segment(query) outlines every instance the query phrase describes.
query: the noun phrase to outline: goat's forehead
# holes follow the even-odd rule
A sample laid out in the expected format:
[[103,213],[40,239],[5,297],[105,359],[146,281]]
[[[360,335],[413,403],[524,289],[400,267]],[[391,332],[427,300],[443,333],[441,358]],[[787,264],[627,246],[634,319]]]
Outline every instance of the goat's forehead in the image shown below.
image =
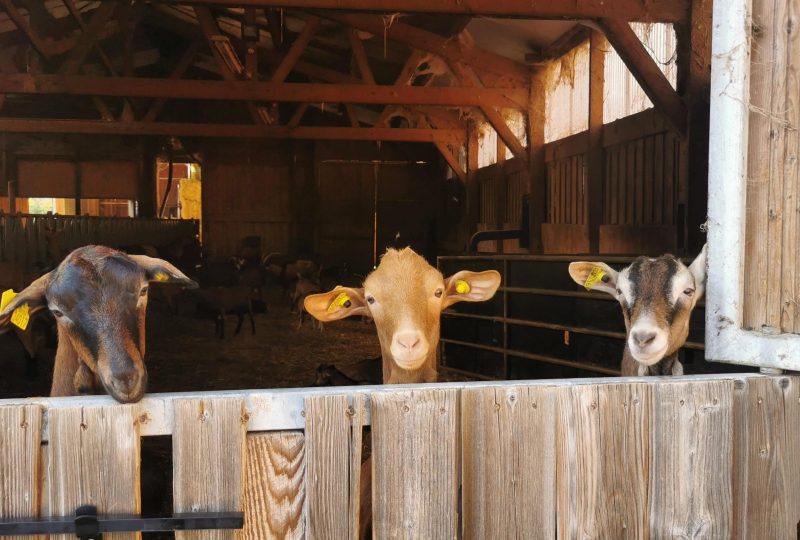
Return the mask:
[[677,259],[668,255],[656,258],[639,257],[629,266],[623,271],[621,275],[630,285],[633,289],[638,289],[648,285],[657,285],[664,286],[672,281],[674,277],[687,268]]
[[49,296],[90,295],[94,292],[99,292],[111,297],[123,292],[139,287],[144,277],[143,271],[132,261],[123,255],[119,254],[100,258],[92,258],[77,256],[71,256],[62,263],[54,274],[48,290]]
[[412,292],[418,290],[427,290],[443,282],[443,275],[424,260],[426,259],[409,250],[391,251],[385,255],[377,269],[368,276],[364,284],[366,289],[371,290],[402,292]]

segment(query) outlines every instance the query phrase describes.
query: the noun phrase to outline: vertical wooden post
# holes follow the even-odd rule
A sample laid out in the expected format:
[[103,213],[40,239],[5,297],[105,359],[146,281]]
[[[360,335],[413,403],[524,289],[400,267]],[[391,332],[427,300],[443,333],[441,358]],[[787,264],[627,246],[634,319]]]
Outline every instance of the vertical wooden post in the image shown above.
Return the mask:
[[543,73],[538,70],[531,76],[530,93],[530,103],[527,118],[527,124],[530,158],[529,156],[530,230],[530,253],[539,254],[543,253],[542,236],[542,224],[545,219],[546,197],[546,171],[544,147],[545,105],[545,89]]
[[242,35],[245,45],[245,77],[252,80],[258,80],[258,59],[257,52],[258,34],[259,30],[256,24],[256,8],[249,7],[244,9],[244,22],[242,26]]
[[150,218],[156,217],[157,208],[156,207],[157,192],[156,187],[156,158],[158,150],[158,146],[154,138],[143,138],[141,157],[141,170],[138,189],[139,217]]
[[16,213],[16,193],[17,191],[16,182],[12,180],[9,180],[7,185],[8,185],[9,212],[11,214]]
[[74,201],[75,211],[74,211],[76,216],[80,216],[81,214],[82,181],[81,180],[81,163],[78,159],[74,162],[75,170],[75,197]]
[[589,252],[595,254],[600,253],[600,226],[602,221],[604,184],[603,111],[605,53],[608,49],[609,45],[605,37],[601,32],[595,30],[591,32],[590,45],[589,119],[589,150],[587,164],[586,179],[587,185],[586,212],[589,231]]
[[480,190],[477,181],[478,159],[479,148],[477,127],[474,121],[470,120],[468,123],[467,134],[467,174],[466,197],[466,229],[467,233],[466,238],[465,248],[468,249],[471,234],[477,231],[477,225],[480,218],[479,214],[480,210]]

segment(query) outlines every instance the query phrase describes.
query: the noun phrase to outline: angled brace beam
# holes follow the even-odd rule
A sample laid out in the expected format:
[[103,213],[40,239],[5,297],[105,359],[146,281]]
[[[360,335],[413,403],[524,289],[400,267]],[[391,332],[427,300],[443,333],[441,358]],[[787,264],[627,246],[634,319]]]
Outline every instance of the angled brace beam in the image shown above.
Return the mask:
[[39,54],[46,58],[50,58],[51,54],[44,41],[30,26],[27,21],[18,10],[11,0],[0,0],[0,4],[5,10],[18,29],[26,36],[31,44]]
[[625,20],[609,19],[600,19],[599,24],[606,37],[656,108],[681,136],[685,137],[687,130],[687,109],[682,99],[672,87],[668,80],[630,26]]
[[276,69],[271,79],[272,82],[283,82],[292,70],[307,46],[313,37],[320,23],[319,17],[311,17],[306,23],[304,28],[292,44],[287,53]]
[[91,50],[97,46],[97,40],[99,35],[110,19],[117,7],[117,3],[101,3],[94,13],[90,21],[86,26],[77,43],[59,69],[59,73],[63,75],[73,75],[77,73]]
[[[198,52],[200,44],[198,40],[193,40],[183,54],[170,75],[170,79],[180,79],[185,73],[191,65]],[[143,121],[148,122],[155,121],[166,103],[167,98],[156,98],[144,116]]]

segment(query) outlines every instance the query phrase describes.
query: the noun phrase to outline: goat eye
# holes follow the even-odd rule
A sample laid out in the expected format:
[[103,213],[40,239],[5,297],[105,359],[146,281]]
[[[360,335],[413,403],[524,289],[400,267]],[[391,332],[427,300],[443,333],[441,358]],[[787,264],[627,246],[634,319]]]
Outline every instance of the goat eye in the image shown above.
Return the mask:
[[695,290],[691,288],[687,288],[682,292],[686,295],[691,297],[694,294]]
[[148,292],[148,287],[145,287],[141,289],[140,294],[139,296],[142,297],[146,296]]
[[622,295],[622,293],[621,289],[617,288],[616,291],[618,295]]
[[59,310],[51,310],[51,312],[56,318],[60,318],[63,317],[63,312],[62,312]]
[[373,296],[367,296],[367,302],[370,304],[374,304],[375,300]]
[[438,288],[438,290],[437,288],[434,294],[436,296],[434,297],[441,298],[443,294],[443,290],[442,288]]

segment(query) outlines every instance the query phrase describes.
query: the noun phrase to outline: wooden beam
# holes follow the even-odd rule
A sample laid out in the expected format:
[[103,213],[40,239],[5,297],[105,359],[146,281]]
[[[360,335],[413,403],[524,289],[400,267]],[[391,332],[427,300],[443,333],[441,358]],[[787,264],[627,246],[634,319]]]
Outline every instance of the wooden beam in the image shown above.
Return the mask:
[[[412,81],[412,78],[419,64],[424,56],[424,53],[414,50],[409,56],[395,81],[395,86],[403,86],[410,85]],[[377,127],[385,125],[392,113],[392,108],[387,105],[382,111],[376,122]]]
[[231,100],[254,100],[284,102],[311,102],[457,106],[488,106],[520,109],[527,98],[527,90],[483,88],[394,86],[355,84],[280,83],[248,81],[190,80],[155,79],[134,77],[101,77],[15,74],[0,74],[0,93],[45,95],[50,94],[123,96],[180,99]]
[[[461,165],[457,155],[448,144],[440,141],[435,141],[434,144],[450,167],[459,179],[466,185],[467,181],[467,173]],[[417,114],[417,120],[419,127],[427,129],[431,128],[423,114]]]
[[292,70],[314,35],[320,23],[319,17],[314,16],[307,21],[302,31],[295,40],[273,74],[271,81],[275,83],[283,82]]
[[245,46],[245,75],[247,79],[258,79],[258,45],[259,30],[256,21],[256,9],[252,7],[244,9],[244,19],[242,23],[242,35]]
[[499,137],[511,151],[515,156],[525,161],[528,159],[527,151],[519,139],[511,130],[503,117],[497,109],[490,105],[483,105],[481,110],[488,121],[496,131]]
[[682,99],[672,87],[668,80],[646,49],[628,23],[623,20],[609,19],[605,18],[598,21],[600,26],[611,44],[654,105],[681,136],[685,136],[687,128],[687,112],[686,107]]
[[527,121],[528,137],[530,158],[529,163],[529,193],[530,215],[530,251],[534,254],[543,254],[542,233],[542,225],[546,218],[546,175],[544,126],[546,122],[546,75],[541,71],[537,70],[531,78],[530,91],[530,103],[528,108]]
[[605,56],[609,46],[604,35],[598,31],[592,31],[590,37],[589,115],[588,123],[589,141],[589,148],[586,172],[587,183],[586,212],[589,231],[589,252],[595,254],[600,254],[600,227],[603,222],[603,208],[605,176],[605,157],[603,143],[603,114],[605,67]]
[[77,73],[91,50],[97,46],[97,39],[101,32],[106,26],[118,4],[110,3],[102,3],[93,13],[90,22],[86,26],[74,48],[70,52],[67,58],[62,64],[59,69],[59,73],[65,75],[73,75]]
[[540,63],[559,58],[566,54],[591,37],[591,29],[577,22],[573,27],[568,30],[552,43],[546,47],[537,52],[525,54],[525,59],[527,63]]
[[354,29],[349,29],[348,34],[349,41],[352,49],[353,56],[356,62],[362,80],[369,84],[376,84],[363,43]]
[[326,18],[356,29],[383,36],[387,39],[405,44],[412,48],[435,54],[452,61],[461,62],[489,72],[507,76],[515,80],[520,86],[524,86],[530,71],[527,66],[502,56],[474,47],[466,47],[454,39],[448,39],[439,35],[398,21],[385,25],[382,16],[352,14],[337,12],[323,12],[322,15]]
[[308,103],[301,103],[295,110],[290,119],[288,123],[288,127],[295,127],[299,125],[309,105]]
[[351,104],[345,104],[345,110],[349,121],[352,127],[359,127],[360,124],[357,113],[354,106]]
[[15,25],[27,38],[30,43],[39,54],[46,58],[50,57],[51,53],[44,41],[31,27],[26,19],[20,12],[14,4],[12,0],[0,0],[0,5],[4,8],[8,15]]
[[[199,49],[200,43],[197,39],[192,41],[184,52],[170,75],[170,79],[177,80],[181,78],[191,65]],[[155,121],[166,103],[167,98],[157,98],[152,104],[144,116],[142,121],[149,122]]]
[[320,140],[368,140],[422,142],[434,142],[439,141],[458,145],[463,141],[465,133],[461,130],[406,128],[408,129],[380,128],[323,127],[298,127],[292,128],[284,126],[244,124],[160,123],[136,122],[105,122],[93,120],[29,119],[12,118],[0,118],[0,132],[13,133],[72,133],[108,135],[149,135],[239,138],[301,139]]
[[[602,17],[618,18],[622,20],[656,22],[680,22],[688,17],[690,0],[615,0],[611,3],[594,0],[573,0],[569,1],[547,0],[524,2],[517,0],[461,0],[457,2],[449,2],[430,0],[282,0],[279,4],[287,8],[306,9],[333,9],[395,13],[441,13],[445,14],[474,15],[553,19],[586,19]],[[268,0],[158,0],[164,4],[208,4],[239,7],[246,6],[275,6],[275,2]]]

